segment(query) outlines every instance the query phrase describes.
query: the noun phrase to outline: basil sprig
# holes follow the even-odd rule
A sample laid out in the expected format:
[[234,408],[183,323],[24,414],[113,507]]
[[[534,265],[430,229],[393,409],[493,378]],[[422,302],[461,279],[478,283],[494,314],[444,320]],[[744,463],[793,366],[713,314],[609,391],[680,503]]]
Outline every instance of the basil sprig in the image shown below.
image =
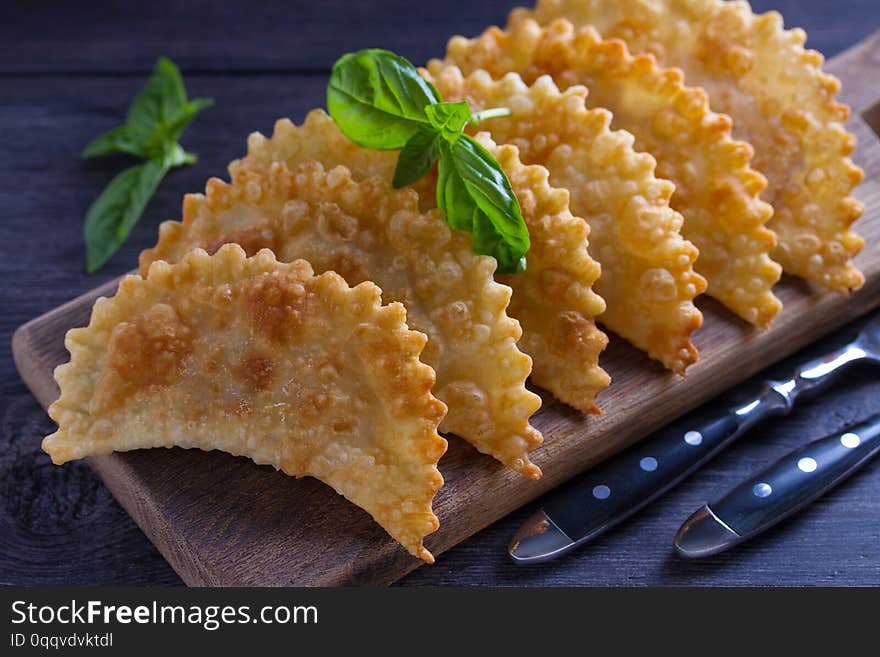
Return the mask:
[[84,229],[87,272],[93,273],[102,267],[124,242],[167,172],[172,168],[196,163],[197,156],[184,150],[178,142],[183,131],[202,110],[213,105],[213,100],[206,98],[188,99],[179,70],[168,58],[159,58],[146,85],[136,96],[129,107],[125,124],[112,129],[90,142],[81,153],[84,159],[112,154],[123,153],[146,159],[145,163],[128,168],[114,178],[91,205],[86,214]]
[[435,87],[421,76],[416,68],[406,59],[386,50],[370,49],[344,55],[333,66],[327,92],[328,110],[344,134],[362,147],[380,150],[400,150],[393,180],[396,188],[412,184],[427,174],[438,160],[437,205],[445,211],[447,221],[451,227],[473,233],[475,252],[493,256],[498,262],[497,272],[501,274],[517,273],[526,269],[525,255],[531,244],[518,200],[502,167],[488,151],[462,130],[485,119],[509,115],[509,109],[496,108],[473,114],[467,102],[444,102]]

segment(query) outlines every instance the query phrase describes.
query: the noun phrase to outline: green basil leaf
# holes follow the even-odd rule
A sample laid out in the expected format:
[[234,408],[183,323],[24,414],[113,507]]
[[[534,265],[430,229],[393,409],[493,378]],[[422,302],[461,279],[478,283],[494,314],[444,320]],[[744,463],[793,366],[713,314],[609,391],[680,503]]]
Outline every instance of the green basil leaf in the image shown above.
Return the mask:
[[181,166],[195,164],[198,160],[198,156],[194,153],[186,152],[178,143],[174,143],[165,153],[163,159],[158,161],[168,169],[175,168]]
[[153,133],[160,124],[168,125],[170,117],[174,116],[187,101],[184,85],[179,70],[172,61],[164,57],[160,57],[157,61],[146,85],[135,97],[129,107],[126,119],[127,124],[135,127],[144,133]]
[[457,169],[451,151],[452,145],[445,140],[440,147],[441,154],[438,166],[438,180],[436,192],[438,207],[444,210],[447,223],[454,229],[469,232],[473,232],[474,219],[473,215],[478,208],[469,194],[464,182]]
[[525,255],[530,245],[528,233],[516,195],[499,163],[482,146],[462,132],[467,124],[511,114],[508,108],[493,108],[472,116],[468,102],[443,102],[434,86],[425,81],[410,62],[388,51],[372,49],[344,55],[334,64],[327,90],[327,103],[330,114],[347,137],[363,147],[381,150],[401,149],[392,182],[398,188],[411,184],[424,176],[438,159],[437,205],[445,211],[447,221],[452,228],[473,233],[475,251],[496,257],[498,273],[514,273],[525,269]]
[[435,131],[423,129],[416,132],[406,144],[399,154],[393,180],[393,186],[398,189],[412,184],[421,179],[432,167],[439,155],[439,142],[441,138]]
[[80,156],[86,159],[117,153],[125,153],[136,156],[146,156],[140,136],[127,125],[122,125],[108,131],[91,141],[82,152]]
[[468,135],[462,135],[456,141],[444,143],[441,149],[436,203],[446,212],[447,222],[454,228],[474,233],[474,251],[495,257],[498,262],[497,272],[501,274],[516,273],[525,268],[524,257],[530,246],[529,237],[518,200],[504,171],[488,151]]
[[151,76],[146,85],[133,100],[128,110],[126,121],[126,132],[140,145],[138,155],[157,160],[165,158],[167,153],[179,139],[182,132],[202,110],[214,104],[212,99],[198,98],[191,101],[187,100],[186,92],[179,70],[169,59],[163,57],[158,59]]
[[477,210],[474,215],[474,224],[473,231],[475,252],[485,254],[492,255],[498,262],[497,274],[516,274],[526,270],[526,257],[521,248],[510,241],[497,230],[497,226],[488,215],[480,210]]
[[176,143],[185,129],[196,117],[203,110],[213,106],[214,102],[211,98],[197,98],[187,102],[179,108],[168,117],[168,122],[164,125],[165,135],[168,140]]
[[390,150],[403,148],[421,126],[430,125],[424,109],[428,106],[440,102],[441,98],[434,86],[425,80],[408,60],[386,50],[369,49],[344,55],[333,66],[327,91],[328,110],[344,134],[355,143],[367,148]]
[[115,177],[102,193],[92,204],[87,212],[84,229],[84,235],[86,246],[86,264],[88,273],[94,273],[117,251],[141,216],[146,206],[168,169],[164,164],[151,161],[127,169]]
[[140,217],[168,169],[197,162],[197,156],[184,150],[178,142],[181,134],[202,110],[212,105],[214,100],[203,98],[188,100],[180,73],[176,66],[166,58],[159,58],[148,81],[129,106],[125,125],[115,128],[100,136],[87,145],[83,152],[83,157],[93,157],[110,153],[123,152],[149,159],[145,164],[129,168],[114,178],[87,211],[84,230],[87,269],[90,273],[97,270],[116,252]]
[[460,101],[458,102],[442,102],[427,106],[425,112],[432,126],[439,131],[446,131],[450,137],[456,136],[462,132],[464,127],[471,120],[471,113],[469,105],[466,101]]
[[197,98],[182,105],[169,116],[166,122],[158,123],[153,132],[146,140],[144,144],[144,150],[150,159],[162,160],[167,158],[171,150],[175,147],[183,131],[196,117],[202,110],[213,105],[213,100],[206,98]]
[[89,143],[81,155],[88,158],[115,153],[125,153],[149,159],[163,160],[167,158],[183,131],[202,110],[214,104],[212,99],[198,98],[188,102],[180,74],[176,66],[166,58],[160,58],[147,84],[130,105],[125,124],[112,129]]

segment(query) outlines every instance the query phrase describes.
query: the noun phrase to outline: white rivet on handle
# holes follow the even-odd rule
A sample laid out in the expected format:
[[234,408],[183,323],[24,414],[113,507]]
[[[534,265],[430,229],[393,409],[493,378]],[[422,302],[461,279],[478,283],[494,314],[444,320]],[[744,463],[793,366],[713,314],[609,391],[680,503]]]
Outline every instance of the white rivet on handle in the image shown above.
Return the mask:
[[798,462],[798,468],[802,471],[806,473],[810,473],[816,470],[818,465],[815,459],[808,457],[802,457]]
[[752,490],[753,494],[757,497],[762,498],[768,497],[772,492],[772,487],[768,483],[764,482],[760,482],[755,484]]
[[598,485],[593,488],[592,493],[595,498],[599,500],[605,500],[610,496],[611,492],[610,488],[606,485],[602,484],[603,485]]
[[693,446],[697,446],[701,444],[703,438],[702,434],[698,431],[687,431],[684,436],[684,441],[688,444]]

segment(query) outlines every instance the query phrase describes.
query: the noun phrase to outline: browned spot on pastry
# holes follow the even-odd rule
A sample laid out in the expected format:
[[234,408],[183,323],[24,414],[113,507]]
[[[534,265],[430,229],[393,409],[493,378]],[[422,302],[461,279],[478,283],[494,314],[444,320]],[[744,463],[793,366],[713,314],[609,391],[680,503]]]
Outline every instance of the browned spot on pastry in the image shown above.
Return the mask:
[[258,334],[276,343],[281,343],[306,321],[309,315],[309,307],[311,303],[311,295],[301,282],[278,270],[246,281],[243,286],[244,307],[246,319]]
[[185,360],[191,351],[192,331],[179,318],[174,308],[166,304],[155,304],[129,322],[120,323],[112,332],[107,349],[107,362],[96,389],[93,404],[94,412],[106,411],[117,406],[125,399],[139,391],[154,386],[167,386],[177,381],[185,366]]
[[602,351],[608,338],[597,328],[593,322],[583,317],[580,313],[573,311],[568,311],[561,314],[559,321],[554,328],[551,349],[559,355],[564,357],[573,344],[585,349]]
[[275,249],[275,237],[272,231],[267,228],[256,227],[251,229],[237,231],[233,231],[222,236],[209,243],[206,249],[209,255],[212,255],[224,245],[230,243],[234,243],[240,245],[244,250],[248,256],[252,256],[263,248]]
[[319,204],[320,211],[319,220],[319,230],[327,239],[340,238],[344,240],[351,240],[357,232],[358,228],[358,222],[357,218],[345,213],[338,204],[330,202],[323,202]]
[[[419,412],[426,416],[441,417],[445,414],[445,405],[429,394],[436,380],[434,376],[425,377],[420,388],[413,388],[410,381],[412,365],[390,357],[393,352],[392,345],[401,340],[400,334],[362,324],[355,332],[360,343],[357,350],[357,354],[364,368],[381,373],[385,384],[380,388],[374,388],[373,392],[383,404],[390,415],[396,417],[413,412]],[[425,338],[416,334],[405,337],[409,348],[419,351],[423,348]],[[411,396],[404,400],[400,393],[409,393]]]
[[310,394],[304,398],[299,408],[299,414],[302,418],[309,419],[315,419],[321,416],[323,412],[327,410],[330,404],[331,400],[329,396],[322,392],[318,392]]
[[251,393],[263,390],[268,389],[272,383],[273,379],[273,364],[272,360],[264,355],[252,352],[243,359],[233,371],[233,375],[235,379],[243,388],[245,393]]
[[332,430],[336,433],[345,433],[354,431],[357,426],[357,424],[354,418],[342,418],[334,421],[331,426]]
[[346,250],[337,250],[330,256],[328,265],[326,269],[338,273],[350,285],[356,285],[369,279],[363,258],[352,253]]

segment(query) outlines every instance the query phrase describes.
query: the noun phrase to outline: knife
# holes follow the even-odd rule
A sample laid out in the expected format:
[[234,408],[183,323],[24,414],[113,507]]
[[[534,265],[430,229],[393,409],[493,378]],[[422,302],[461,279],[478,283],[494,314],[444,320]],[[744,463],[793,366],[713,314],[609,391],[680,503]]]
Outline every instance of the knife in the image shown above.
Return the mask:
[[703,506],[682,525],[674,540],[674,547],[680,556],[691,559],[717,554],[762,532],[810,503],[841,482],[880,452],[880,415],[876,415],[865,422],[847,430],[821,438],[789,453],[765,470],[738,485],[720,500]]
[[591,540],[637,511],[681,481],[761,421],[773,416],[786,415],[801,397],[827,385],[852,363],[880,363],[880,314],[862,329],[854,341],[821,357],[800,364],[788,378],[761,382],[742,390],[741,401],[722,410],[706,409],[686,416],[618,455],[599,464],[548,497],[540,510],[530,517],[515,534],[508,547],[508,553],[515,563],[526,564],[552,560]]

